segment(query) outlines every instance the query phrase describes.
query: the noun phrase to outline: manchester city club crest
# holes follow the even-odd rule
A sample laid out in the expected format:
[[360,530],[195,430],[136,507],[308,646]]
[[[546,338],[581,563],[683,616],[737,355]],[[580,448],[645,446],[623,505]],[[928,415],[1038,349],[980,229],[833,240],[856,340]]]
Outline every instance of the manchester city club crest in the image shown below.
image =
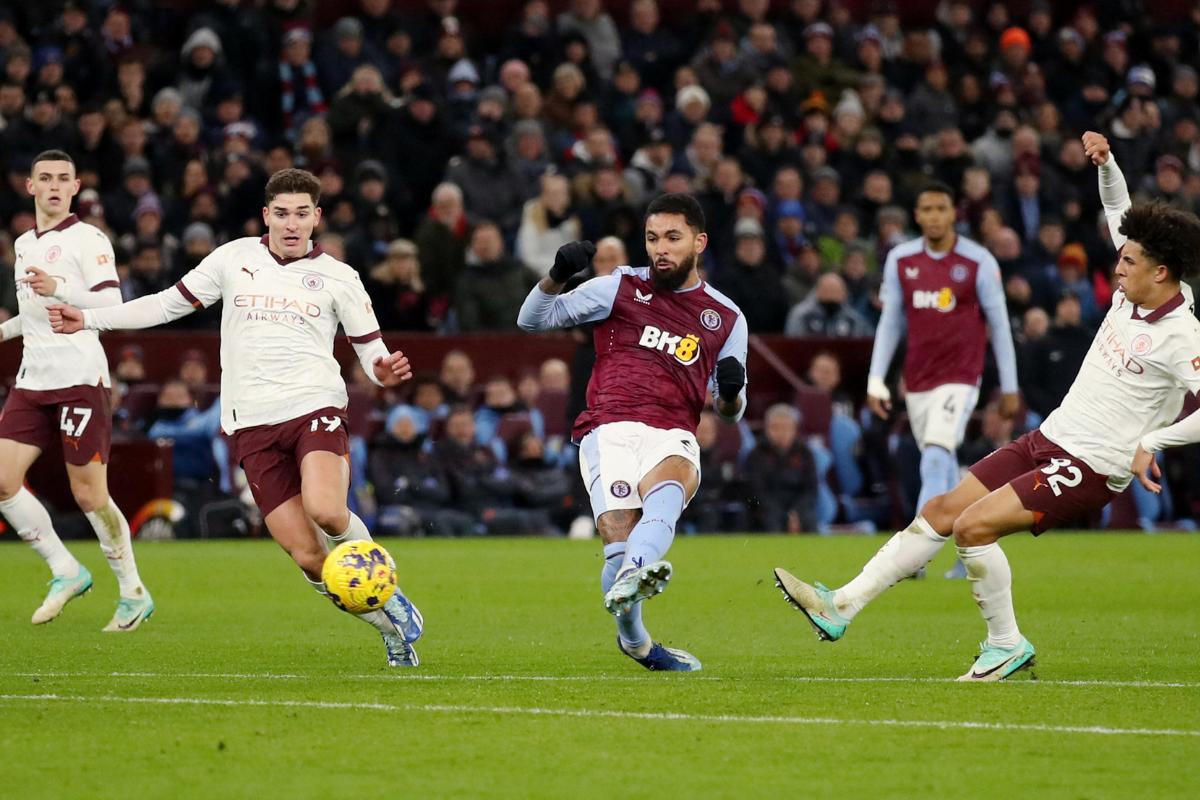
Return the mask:
[[612,483],[610,487],[610,491],[612,495],[618,498],[624,498],[629,496],[631,492],[631,487],[629,483],[623,480],[617,480]]
[[47,250],[45,258],[47,262],[54,262],[61,256],[62,250],[59,245],[54,245]]
[[969,270],[966,265],[961,264],[957,264],[952,267],[950,275],[953,281],[959,283],[965,282],[969,276]]
[[706,309],[701,312],[700,317],[701,324],[707,329],[711,331],[716,331],[721,327],[722,321],[718,312],[712,309]]
[[1134,355],[1142,356],[1148,353],[1151,349],[1153,345],[1151,337],[1147,334],[1140,334],[1133,339],[1131,348]]
[[313,291],[317,291],[323,288],[323,280],[320,276],[312,274],[307,274],[302,277],[302,282],[305,288]]

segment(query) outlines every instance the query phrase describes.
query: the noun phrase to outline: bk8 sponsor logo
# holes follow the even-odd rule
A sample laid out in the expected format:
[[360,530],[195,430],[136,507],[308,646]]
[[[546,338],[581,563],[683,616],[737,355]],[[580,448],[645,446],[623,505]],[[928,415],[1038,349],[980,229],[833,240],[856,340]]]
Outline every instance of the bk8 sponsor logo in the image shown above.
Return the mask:
[[912,305],[914,309],[933,309],[945,313],[952,311],[956,306],[957,302],[956,297],[952,289],[948,287],[938,290],[915,290],[912,295]]
[[672,356],[680,363],[684,365],[689,365],[693,363],[699,358],[700,348],[700,338],[695,334],[689,334],[682,336],[675,335],[651,325],[646,325],[638,343],[641,346],[665,352]]

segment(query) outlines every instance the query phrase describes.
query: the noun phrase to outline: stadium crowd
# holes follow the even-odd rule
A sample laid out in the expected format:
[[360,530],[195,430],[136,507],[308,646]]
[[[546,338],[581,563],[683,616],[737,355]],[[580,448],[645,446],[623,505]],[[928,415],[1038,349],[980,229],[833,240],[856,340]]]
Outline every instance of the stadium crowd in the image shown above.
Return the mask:
[[[318,4],[304,0],[208,0],[185,14],[151,2],[70,1],[0,7],[0,264],[0,321],[15,311],[12,241],[35,223],[24,183],[33,154],[53,146],[73,154],[83,186],[76,213],[111,234],[126,300],[165,289],[225,240],[261,233],[262,184],[281,167],[306,167],[323,182],[321,245],[360,271],[384,330],[458,332],[513,330],[521,301],[566,241],[600,241],[596,272],[641,259],[641,210],[660,191],[691,192],[701,200],[708,222],[707,279],[741,306],[752,333],[831,337],[870,337],[879,315],[879,270],[890,247],[915,235],[910,210],[920,187],[938,179],[958,191],[959,232],[985,244],[1001,265],[1028,413],[1016,429],[1035,424],[1060,402],[1111,299],[1113,256],[1091,166],[1078,139],[1085,129],[1104,131],[1138,201],[1154,198],[1194,212],[1200,207],[1200,3],[1187,18],[1158,25],[1138,0],[1063,7],[1037,0],[1017,19],[1007,3],[942,0],[931,19],[908,21],[893,2],[876,2],[860,15],[838,0],[698,0],[668,17],[654,0],[630,0],[617,15],[600,0],[524,0],[505,30],[482,30],[456,0],[429,0],[399,8],[390,0]],[[385,532],[561,532],[586,511],[567,442],[567,412],[581,375],[556,359],[476,386],[469,357],[457,352],[401,395],[376,395],[357,384],[378,422],[356,445],[354,489]],[[828,430],[802,436],[800,410],[785,403],[736,428],[701,422],[705,482],[684,521],[698,530],[827,530],[831,524],[881,525],[917,495],[893,460],[915,464],[912,441],[872,420],[841,388],[840,363],[829,353],[815,356],[805,378],[833,407]],[[127,348],[114,366],[116,401],[126,433],[174,438],[178,490],[209,498],[215,474],[231,490],[203,354],[184,355],[178,380],[146,388],[136,348]],[[1190,515],[1199,460],[1189,447],[1168,466],[1177,499],[1137,495],[1137,519],[1144,527]],[[966,464],[1014,436],[1013,427],[988,406],[962,456]],[[176,323],[213,329],[219,317],[210,311]]]

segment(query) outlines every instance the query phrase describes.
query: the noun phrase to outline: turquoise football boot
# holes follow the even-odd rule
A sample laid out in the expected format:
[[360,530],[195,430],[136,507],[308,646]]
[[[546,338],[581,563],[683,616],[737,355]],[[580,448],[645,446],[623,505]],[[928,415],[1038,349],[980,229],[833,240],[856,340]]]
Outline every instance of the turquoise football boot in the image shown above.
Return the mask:
[[821,584],[810,585],[800,580],[782,568],[776,568],[774,572],[777,587],[781,590],[788,603],[803,613],[815,630],[820,640],[827,641],[836,641],[842,638],[851,621],[838,613],[833,601],[833,592]]
[[54,577],[49,583],[50,588],[41,605],[32,615],[32,623],[36,625],[46,623],[56,618],[60,614],[67,603],[91,590],[93,583],[92,575],[86,567],[80,564],[78,574],[72,578],[60,577]]
[[141,624],[152,616],[155,610],[155,605],[150,594],[143,589],[143,596],[136,598],[119,598],[116,611],[110,622],[101,630],[105,632],[130,632],[137,629]]
[[1003,680],[1021,670],[1035,666],[1035,651],[1033,645],[1023,636],[1014,648],[1003,648],[990,645],[986,642],[980,644],[980,654],[969,671],[958,678],[959,682],[993,682]]

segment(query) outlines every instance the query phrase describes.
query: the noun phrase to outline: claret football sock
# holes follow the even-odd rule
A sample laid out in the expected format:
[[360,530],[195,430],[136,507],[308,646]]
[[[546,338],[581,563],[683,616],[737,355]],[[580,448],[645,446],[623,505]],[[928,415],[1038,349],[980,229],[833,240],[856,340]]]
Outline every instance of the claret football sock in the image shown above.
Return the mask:
[[0,500],[0,511],[20,538],[29,544],[48,564],[54,576],[70,578],[78,575],[80,564],[61,542],[54,529],[48,512],[32,493],[23,487],[14,496],[6,500]]
[[106,506],[96,511],[88,512],[86,516],[98,538],[101,549],[118,581],[120,596],[124,598],[140,598],[147,594],[139,575],[133,552],[129,525],[122,512],[110,497]]
[[[640,603],[633,606],[629,613],[615,617],[619,636],[628,651],[641,655],[643,650],[648,650],[652,643],[650,636],[642,621],[642,609]],[[615,542],[604,546],[605,561],[601,573],[601,595],[605,596],[612,586],[621,567],[626,548],[626,542]]]
[[621,573],[631,567],[640,568],[662,559],[673,541],[676,523],[682,513],[686,499],[684,488],[678,481],[663,481],[650,489],[643,498],[642,517],[630,533],[626,546],[626,552],[621,568]]
[[894,534],[866,564],[859,575],[834,593],[834,604],[838,613],[847,619],[851,619],[872,600],[891,586],[915,573],[919,569],[928,564],[950,538],[939,535],[923,517],[918,516],[907,528]]
[[1015,617],[1011,589],[1012,574],[1008,559],[997,542],[988,545],[957,548],[958,554],[966,568],[967,578],[971,585],[972,594],[986,622],[988,631],[987,645],[1003,648],[1013,648],[1020,643],[1021,637]]

